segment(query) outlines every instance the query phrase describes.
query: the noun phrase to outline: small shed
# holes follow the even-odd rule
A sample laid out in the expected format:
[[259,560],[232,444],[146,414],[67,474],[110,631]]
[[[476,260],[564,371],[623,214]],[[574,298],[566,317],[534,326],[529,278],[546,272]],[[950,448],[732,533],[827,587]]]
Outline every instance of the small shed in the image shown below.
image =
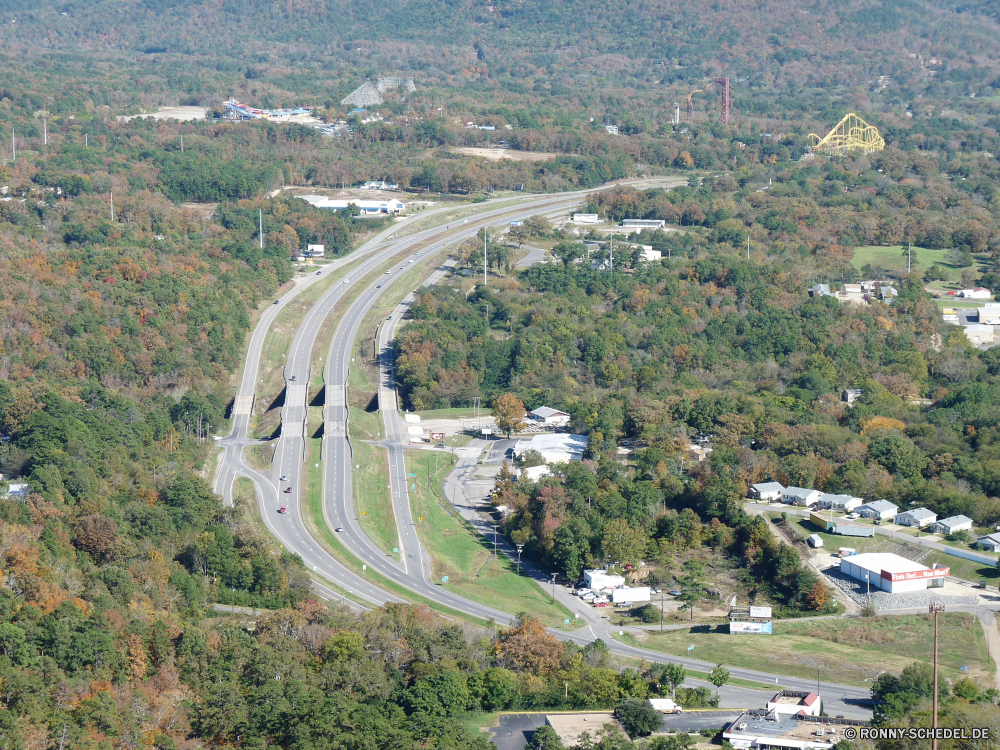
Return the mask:
[[816,548],[822,548],[824,545],[823,539],[819,535],[815,534],[811,534],[807,539],[809,546]]

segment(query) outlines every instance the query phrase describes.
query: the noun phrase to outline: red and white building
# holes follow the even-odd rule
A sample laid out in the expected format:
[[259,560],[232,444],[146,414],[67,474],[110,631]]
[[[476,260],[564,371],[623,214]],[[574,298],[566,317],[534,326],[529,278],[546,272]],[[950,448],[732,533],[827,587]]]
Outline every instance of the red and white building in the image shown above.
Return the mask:
[[872,589],[878,589],[891,593],[911,592],[944,585],[944,580],[950,573],[950,568],[936,564],[933,569],[891,553],[864,553],[845,557],[840,560],[840,571],[855,580],[869,584]]

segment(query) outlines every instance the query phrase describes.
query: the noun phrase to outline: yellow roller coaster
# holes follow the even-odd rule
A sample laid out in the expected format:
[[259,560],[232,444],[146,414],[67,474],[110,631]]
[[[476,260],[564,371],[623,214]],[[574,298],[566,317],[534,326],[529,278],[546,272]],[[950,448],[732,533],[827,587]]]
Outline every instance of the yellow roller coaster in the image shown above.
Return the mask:
[[869,153],[884,150],[885,142],[876,127],[869,124],[852,112],[846,115],[824,138],[810,132],[808,137],[814,141],[810,150],[814,153],[833,155],[839,155],[859,151]]

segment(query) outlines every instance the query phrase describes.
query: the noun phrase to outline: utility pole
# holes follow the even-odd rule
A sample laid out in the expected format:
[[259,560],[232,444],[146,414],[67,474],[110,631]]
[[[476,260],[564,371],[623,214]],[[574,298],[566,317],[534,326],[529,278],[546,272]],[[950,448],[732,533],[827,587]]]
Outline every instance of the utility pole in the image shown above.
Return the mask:
[[498,525],[494,524],[493,528],[494,532],[494,557],[496,558],[498,557],[497,550],[497,545]]
[[613,272],[613,231],[609,233],[610,238],[609,249],[609,270]]
[[936,731],[938,726],[938,613],[945,610],[945,605],[938,603],[930,603],[929,610],[934,616],[934,641],[933,664],[933,725],[934,733],[932,736],[932,750],[937,750],[938,744],[936,735]]
[[520,562],[521,554],[523,547],[522,543],[518,545],[516,545],[518,554],[517,565],[517,575],[520,576]]
[[663,633],[664,611],[664,595],[661,587],[661,604],[660,627],[660,632]]
[[180,138],[180,148],[182,155],[184,152],[183,135],[181,135]]
[[12,127],[12,161],[16,163],[16,156],[15,131]]
[[110,203],[111,217],[111,221],[114,222],[114,213],[113,196],[113,192],[111,192],[110,195]]
[[262,211],[263,210],[259,209],[259,245],[260,249],[263,249],[263,244],[262,221]]
[[89,135],[85,133],[85,147],[89,146],[88,136]]
[[551,602],[554,603],[554,591],[555,583],[557,575],[558,574],[554,573],[552,575],[552,587]]
[[46,118],[43,118],[43,145],[47,145],[47,122]]
[[750,237],[748,234],[747,241],[747,259],[749,262],[750,258]]
[[911,262],[912,242],[908,242],[908,249],[907,258],[908,256],[907,270],[908,276],[911,271]]
[[[487,227],[484,226],[484,286],[488,286],[487,271]],[[487,315],[488,313],[488,305],[487,307]]]

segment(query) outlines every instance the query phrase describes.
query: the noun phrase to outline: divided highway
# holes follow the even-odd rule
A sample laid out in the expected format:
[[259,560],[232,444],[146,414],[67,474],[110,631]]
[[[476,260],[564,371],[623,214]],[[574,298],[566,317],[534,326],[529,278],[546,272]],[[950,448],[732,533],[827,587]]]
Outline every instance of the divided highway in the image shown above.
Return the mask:
[[[264,524],[285,548],[300,555],[310,570],[349,593],[356,607],[403,601],[343,565],[311,536],[302,516],[301,480],[304,469],[309,386],[321,369],[324,375],[323,434],[323,514],[330,529],[340,528],[336,538],[367,567],[404,588],[440,604],[476,617],[509,624],[512,615],[471,601],[429,581],[430,565],[418,539],[408,500],[408,473],[402,456],[408,442],[398,413],[391,376],[392,339],[401,313],[413,298],[409,294],[379,331],[378,345],[382,354],[379,393],[389,458],[392,501],[399,538],[399,560],[385,553],[360,529],[353,506],[352,451],[347,435],[348,410],[346,390],[353,349],[362,321],[381,295],[416,262],[475,235],[485,225],[565,209],[577,204],[587,192],[526,196],[516,205],[489,209],[449,225],[427,228],[402,239],[393,237],[407,224],[429,215],[425,213],[387,229],[347,257],[325,267],[320,274],[300,282],[262,316],[251,337],[243,377],[234,408],[234,430],[219,443],[226,448],[215,488],[230,505],[233,479],[242,475],[253,479]],[[308,287],[360,257],[364,260],[321,295],[303,319],[286,356],[286,388],[281,431],[271,471],[253,471],[243,460],[243,448],[255,442],[249,436],[257,372],[266,331],[278,313]],[[678,661],[695,670],[710,669],[714,664],[672,657],[616,642],[606,621],[572,633],[553,631],[559,638],[585,644],[601,637],[615,654],[655,661]],[[868,690],[824,683],[824,702],[830,714],[865,715]],[[368,274],[374,274],[342,312],[329,349],[321,360],[311,361],[322,323]],[[731,669],[734,677],[774,683],[777,676],[752,670]],[[781,684],[796,689],[814,689],[817,682],[780,676]],[[333,590],[317,581],[317,591],[331,599],[339,598]],[[436,267],[427,283],[443,276],[447,267]],[[288,513],[277,513],[284,504]]]

